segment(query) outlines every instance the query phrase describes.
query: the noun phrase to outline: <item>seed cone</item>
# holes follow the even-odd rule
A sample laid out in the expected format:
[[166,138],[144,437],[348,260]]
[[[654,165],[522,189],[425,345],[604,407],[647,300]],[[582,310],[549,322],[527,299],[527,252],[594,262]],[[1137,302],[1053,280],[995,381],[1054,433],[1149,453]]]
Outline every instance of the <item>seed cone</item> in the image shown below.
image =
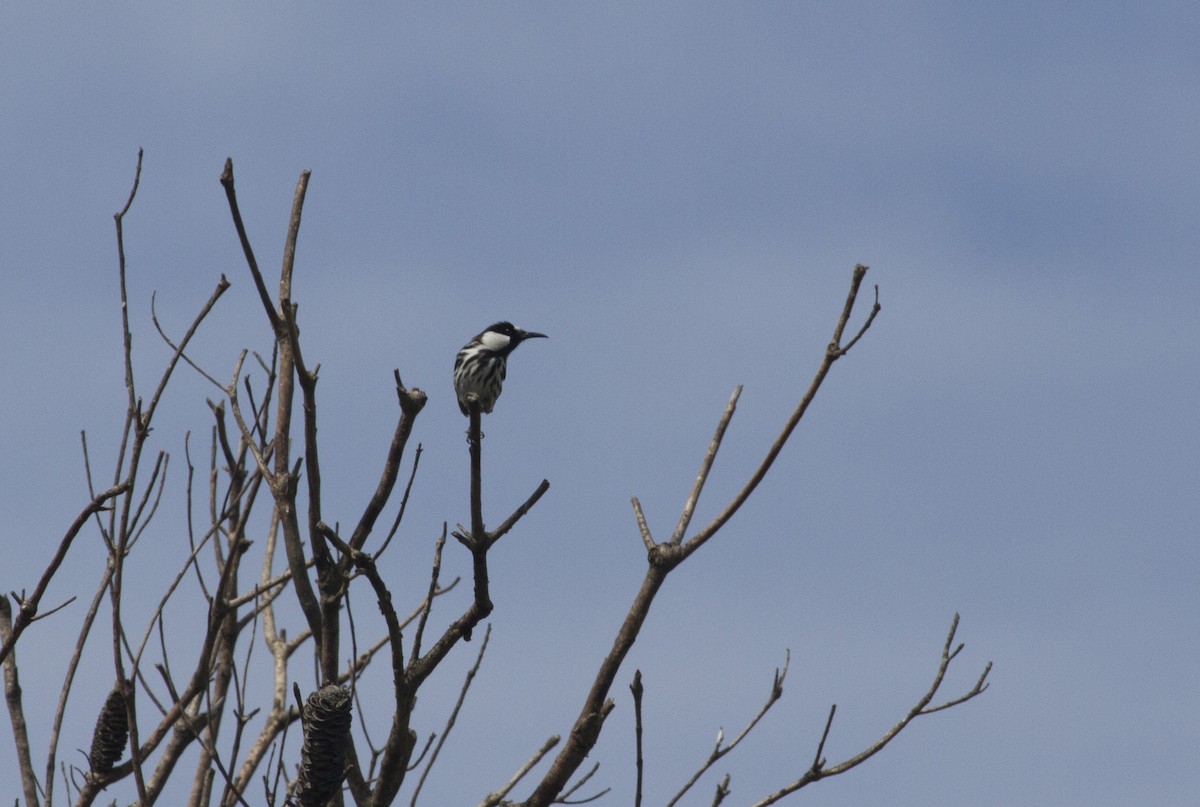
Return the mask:
[[123,754],[128,738],[128,723],[125,702],[119,688],[115,686],[108,696],[95,725],[89,758],[93,773],[104,773],[109,772]]
[[349,691],[338,685],[327,685],[309,695],[303,710],[304,722],[304,740],[301,752],[301,761],[296,794],[296,803],[302,807],[323,807],[339,789],[344,777],[345,757],[351,722],[351,697]]

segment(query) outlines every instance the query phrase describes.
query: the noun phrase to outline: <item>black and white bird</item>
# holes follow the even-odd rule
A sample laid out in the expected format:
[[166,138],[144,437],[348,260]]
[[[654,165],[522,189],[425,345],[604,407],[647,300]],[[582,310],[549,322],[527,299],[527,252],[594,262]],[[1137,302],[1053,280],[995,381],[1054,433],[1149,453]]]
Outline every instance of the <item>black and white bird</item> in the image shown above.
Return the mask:
[[524,340],[532,338],[547,338],[545,334],[523,330],[505,321],[493,324],[476,336],[461,349],[456,357],[454,371],[454,384],[460,409],[464,415],[468,415],[467,394],[474,393],[478,396],[481,412],[491,413],[501,392],[506,373],[507,358]]

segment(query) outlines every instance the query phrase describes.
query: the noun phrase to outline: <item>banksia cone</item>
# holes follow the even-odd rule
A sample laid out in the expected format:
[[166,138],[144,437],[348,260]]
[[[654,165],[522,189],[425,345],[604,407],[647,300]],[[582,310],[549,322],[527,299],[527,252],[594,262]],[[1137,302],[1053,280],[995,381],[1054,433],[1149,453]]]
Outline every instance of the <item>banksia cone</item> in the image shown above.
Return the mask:
[[339,789],[344,777],[345,757],[351,722],[351,697],[349,691],[338,685],[327,685],[309,695],[303,710],[304,736],[295,802],[302,807],[323,807]]
[[124,699],[118,686],[115,686],[108,696],[96,722],[89,756],[89,760],[93,773],[107,773],[122,756],[128,739],[128,721]]

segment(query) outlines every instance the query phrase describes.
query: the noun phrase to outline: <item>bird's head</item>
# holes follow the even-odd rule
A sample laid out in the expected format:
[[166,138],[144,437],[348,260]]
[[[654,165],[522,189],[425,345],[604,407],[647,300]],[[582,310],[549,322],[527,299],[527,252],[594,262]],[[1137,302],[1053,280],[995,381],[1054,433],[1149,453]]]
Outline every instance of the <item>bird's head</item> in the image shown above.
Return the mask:
[[532,338],[548,338],[547,335],[538,332],[526,331],[513,325],[511,322],[503,321],[491,325],[476,338],[485,347],[490,350],[503,355],[508,355],[524,340]]

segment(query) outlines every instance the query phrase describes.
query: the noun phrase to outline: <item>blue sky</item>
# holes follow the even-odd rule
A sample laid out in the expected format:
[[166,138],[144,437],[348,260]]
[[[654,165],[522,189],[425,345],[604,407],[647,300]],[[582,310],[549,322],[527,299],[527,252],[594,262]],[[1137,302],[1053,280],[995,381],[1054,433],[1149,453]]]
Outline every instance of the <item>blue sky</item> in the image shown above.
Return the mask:
[[[565,732],[641,578],[645,557],[628,501],[639,495],[656,536],[669,535],[720,411],[736,383],[746,388],[696,520],[712,517],[752,470],[818,366],[856,262],[868,263],[884,309],[867,338],[839,364],[769,478],[722,534],[670,578],[614,692],[618,703],[595,755],[609,804],[630,804],[632,708],[625,688],[637,666],[647,687],[648,803],[663,803],[708,753],[719,725],[730,735],[755,713],[787,648],[793,656],[784,697],[743,747],[703,780],[694,803],[705,803],[719,775],[732,774],[732,804],[748,804],[800,775],[832,701],[840,708],[826,752],[831,761],[855,754],[903,714],[926,687],[954,611],[966,644],[946,691],[968,689],[988,659],[996,665],[983,698],[918,722],[866,766],[795,796],[825,805],[1192,805],[1200,792],[1200,534],[1200,328],[1196,323],[1200,245],[1200,13],[1189,3],[907,3],[381,5],[334,10],[314,4],[11,6],[0,13],[0,248],[3,399],[0,511],[5,515],[3,591],[29,589],[85,497],[78,432],[87,430],[94,464],[110,475],[124,409],[113,215],[127,195],[139,146],[146,150],[141,190],[125,225],[140,383],[150,385],[168,354],[149,323],[150,293],[167,328],[179,334],[224,272],[234,284],[196,343],[195,358],[225,379],[240,349],[270,347],[217,178],[228,155],[260,263],[275,272],[296,177],[313,169],[298,257],[296,294],[308,359],[319,362],[326,517],[350,522],[370,491],[396,416],[391,369],[431,394],[414,436],[426,449],[405,526],[384,570],[415,601],[441,521],[465,521],[467,455],[449,378],[454,351],[485,324],[502,318],[551,335],[514,355],[504,397],[487,423],[488,507],[494,521],[548,477],[551,492],[494,553],[492,647],[422,803],[477,804],[551,734]],[[182,558],[183,434],[202,467],[213,387],[183,371],[164,401],[153,445],[173,454],[163,510],[136,558],[148,605]],[[30,631],[18,646],[31,722],[44,727],[81,609],[79,602]],[[422,699],[419,732],[438,730],[476,649],[465,646]],[[96,705],[112,682],[104,672],[78,684],[60,753],[88,745]],[[49,599],[90,598],[103,554],[88,534]],[[0,782],[16,778],[11,743],[1,742]],[[470,569],[457,547],[447,547],[450,573]]]

